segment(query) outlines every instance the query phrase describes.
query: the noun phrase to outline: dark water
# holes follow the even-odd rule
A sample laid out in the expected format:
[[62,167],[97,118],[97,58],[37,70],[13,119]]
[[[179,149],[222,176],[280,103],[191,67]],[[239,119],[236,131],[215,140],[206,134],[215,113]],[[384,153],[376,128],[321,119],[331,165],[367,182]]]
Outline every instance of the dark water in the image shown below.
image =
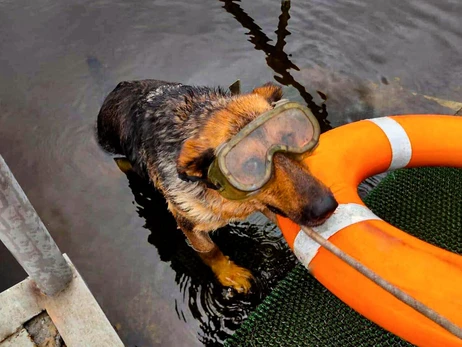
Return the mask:
[[[69,254],[127,346],[177,346],[212,345],[224,340],[295,263],[276,229],[258,215],[249,221],[219,230],[213,237],[223,250],[239,263],[251,269],[257,278],[253,293],[247,296],[233,295],[216,284],[210,271],[198,261],[167,212],[163,198],[143,182],[119,171],[113,160],[98,148],[93,135],[94,122],[105,94],[122,80],[153,78],[196,84],[227,86],[239,78],[244,92],[266,81],[276,80],[284,84],[287,97],[309,104],[326,129],[360,119],[399,113],[455,113],[462,105],[462,3],[458,0],[382,1],[378,0],[296,1],[281,10],[280,3],[258,0],[237,2],[211,1],[48,1],[0,0],[0,151],[63,252]],[[8,252],[0,244],[0,291],[25,277]],[[436,101],[425,96],[458,102]]]

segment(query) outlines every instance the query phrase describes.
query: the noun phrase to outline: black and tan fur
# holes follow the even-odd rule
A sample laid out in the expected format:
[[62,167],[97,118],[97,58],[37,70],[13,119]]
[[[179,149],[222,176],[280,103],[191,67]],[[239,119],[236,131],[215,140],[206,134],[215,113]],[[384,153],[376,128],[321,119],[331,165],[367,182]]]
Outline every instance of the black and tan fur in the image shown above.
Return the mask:
[[247,201],[231,201],[222,197],[207,181],[207,169],[214,158],[217,147],[228,140],[252,120],[271,108],[272,103],[282,98],[282,89],[272,84],[267,84],[255,89],[251,93],[232,96],[226,90],[203,87],[195,87],[155,80],[121,82],[107,97],[100,111],[97,124],[99,141],[103,148],[115,154],[125,155],[134,171],[150,180],[163,194],[179,226],[206,264],[208,264],[222,284],[245,292],[249,290],[251,275],[249,271],[236,265],[222,253],[210,238],[208,233],[233,221],[243,220],[253,213],[259,211],[269,216],[274,212],[287,216],[299,224],[310,226],[323,222],[333,211],[337,205],[330,191],[311,175],[308,169],[280,154],[275,155],[273,180],[261,191]]

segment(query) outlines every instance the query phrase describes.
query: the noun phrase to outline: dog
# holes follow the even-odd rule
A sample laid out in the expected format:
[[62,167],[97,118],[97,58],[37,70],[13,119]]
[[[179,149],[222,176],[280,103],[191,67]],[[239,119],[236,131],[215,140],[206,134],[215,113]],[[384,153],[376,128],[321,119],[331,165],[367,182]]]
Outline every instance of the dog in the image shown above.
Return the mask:
[[207,181],[208,168],[214,159],[218,147],[238,133],[243,127],[263,113],[273,108],[272,104],[283,97],[282,88],[270,82],[254,89],[249,93],[233,95],[225,89],[194,86],[149,79],[137,81],[121,82],[105,99],[98,115],[97,124],[98,143],[108,152],[124,156],[133,171],[149,180],[163,195],[178,225],[200,257],[211,269],[221,284],[246,294],[251,287],[252,275],[250,271],[237,265],[220,251],[211,239],[209,233],[233,221],[245,220],[252,213],[261,212],[274,221],[276,213],[288,217],[300,225],[313,226],[322,224],[333,212],[338,207],[330,189],[310,174],[308,168],[280,153],[275,154],[273,160],[273,178],[258,193],[243,201],[227,200]]

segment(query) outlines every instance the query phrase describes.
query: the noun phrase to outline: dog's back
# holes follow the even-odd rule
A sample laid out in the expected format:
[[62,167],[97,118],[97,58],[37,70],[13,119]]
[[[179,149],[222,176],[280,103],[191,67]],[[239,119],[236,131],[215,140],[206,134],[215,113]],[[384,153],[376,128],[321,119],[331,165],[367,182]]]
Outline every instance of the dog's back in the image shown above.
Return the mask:
[[114,154],[125,154],[122,138],[130,139],[131,121],[132,114],[137,111],[136,108],[146,94],[163,86],[174,85],[178,85],[177,83],[173,83],[157,80],[142,80],[140,81],[120,82],[112,92],[106,97],[98,115],[97,122],[97,134],[100,145],[107,151]]
[[99,113],[97,123],[97,135],[100,145],[108,152],[125,156],[130,162],[137,173],[144,176],[148,165],[152,171],[148,175],[152,179],[156,176],[177,178],[176,165],[176,160],[184,140],[194,135],[211,114],[225,105],[230,94],[222,90],[205,87],[197,87],[156,80],[140,80],[142,81],[121,82],[106,98]]

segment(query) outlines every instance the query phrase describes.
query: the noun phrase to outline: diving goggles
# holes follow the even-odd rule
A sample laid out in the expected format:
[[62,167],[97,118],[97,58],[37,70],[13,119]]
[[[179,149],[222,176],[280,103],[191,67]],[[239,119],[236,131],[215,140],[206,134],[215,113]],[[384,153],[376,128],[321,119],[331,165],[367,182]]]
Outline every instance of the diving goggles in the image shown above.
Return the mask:
[[285,100],[281,100],[275,104],[274,108],[264,113],[247,125],[229,141],[218,147],[215,159],[210,166],[208,172],[208,181],[216,187],[222,196],[231,200],[243,200],[255,194],[269,182],[272,176],[273,166],[273,157],[275,153],[281,152],[297,160],[301,160],[315,149],[319,139],[320,129],[318,121],[308,108],[298,103]]

